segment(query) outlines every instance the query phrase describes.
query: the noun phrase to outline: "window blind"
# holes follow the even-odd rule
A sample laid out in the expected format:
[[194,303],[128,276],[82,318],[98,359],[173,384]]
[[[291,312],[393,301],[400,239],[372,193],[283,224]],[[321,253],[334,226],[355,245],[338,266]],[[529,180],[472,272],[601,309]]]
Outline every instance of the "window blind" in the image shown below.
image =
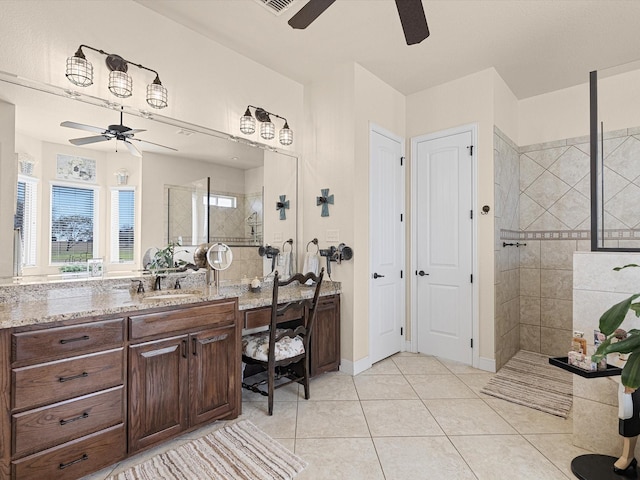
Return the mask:
[[17,199],[15,223],[14,228],[20,229],[20,235],[22,258],[21,257],[22,266],[36,266],[37,238],[37,180],[33,179],[25,179],[19,178],[17,189]]
[[51,188],[51,245],[50,256],[52,264],[69,263],[85,263],[87,259],[95,257],[94,253],[96,233],[96,194],[95,189],[53,184]]
[[135,190],[128,188],[116,188],[111,191],[110,251],[110,261],[113,263],[132,263],[134,259],[135,230]]

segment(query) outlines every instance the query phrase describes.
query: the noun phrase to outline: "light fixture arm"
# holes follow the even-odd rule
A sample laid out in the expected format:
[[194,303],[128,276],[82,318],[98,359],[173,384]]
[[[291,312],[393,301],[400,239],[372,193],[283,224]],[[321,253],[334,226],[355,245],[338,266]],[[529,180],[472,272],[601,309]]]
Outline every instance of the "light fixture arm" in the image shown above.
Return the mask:
[[[81,44],[75,54],[77,56],[81,58],[85,58],[82,48],[86,48],[111,58],[117,58],[122,60],[125,64],[123,72],[127,72],[126,65],[130,64],[142,69],[152,72],[156,75],[156,80],[154,80],[154,84],[158,80],[159,82],[159,76],[158,72],[141,64],[136,63],[129,60],[125,59],[119,55],[106,52],[103,50],[92,47],[85,44]],[[111,70],[112,67],[108,62],[107,65]]]
[[[261,107],[257,107],[252,105],[248,105],[246,109],[253,108],[255,111],[256,119],[261,122],[268,121],[268,116],[273,116],[282,120],[284,120],[285,124],[287,124],[288,123],[286,118],[271,112],[266,111],[266,110]],[[266,113],[267,117],[263,117]]]

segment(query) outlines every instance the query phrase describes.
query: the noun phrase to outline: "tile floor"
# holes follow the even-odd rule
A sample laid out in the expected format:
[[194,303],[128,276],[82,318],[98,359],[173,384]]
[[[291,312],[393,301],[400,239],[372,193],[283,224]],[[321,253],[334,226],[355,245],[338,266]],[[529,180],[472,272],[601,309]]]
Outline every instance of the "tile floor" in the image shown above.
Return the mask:
[[[563,419],[479,393],[492,374],[456,363],[418,354],[400,353],[375,365],[369,370],[355,377],[336,372],[323,375],[311,381],[311,400],[304,400],[301,386],[291,385],[276,391],[273,417],[266,415],[266,397],[243,390],[243,419],[248,419],[268,434],[309,462],[309,466],[295,480],[376,480],[437,479],[520,480],[575,479],[570,470],[571,458],[588,452],[572,445],[572,419]],[[84,480],[103,480],[157,453],[157,448],[90,476]],[[159,447],[165,450],[221,427],[225,422],[218,422]]]

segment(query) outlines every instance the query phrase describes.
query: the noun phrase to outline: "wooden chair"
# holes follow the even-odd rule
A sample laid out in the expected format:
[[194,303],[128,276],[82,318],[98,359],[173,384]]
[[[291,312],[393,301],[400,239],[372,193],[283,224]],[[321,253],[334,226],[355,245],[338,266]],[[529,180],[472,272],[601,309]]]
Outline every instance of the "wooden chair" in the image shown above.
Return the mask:
[[[271,317],[269,330],[243,336],[242,343],[242,360],[247,364],[259,364],[267,371],[267,378],[252,384],[242,383],[243,388],[268,396],[268,413],[272,416],[273,406],[274,390],[294,382],[304,385],[305,399],[310,399],[309,384],[310,366],[309,361],[310,339],[315,319],[320,289],[324,273],[324,267],[318,276],[311,273],[304,275],[298,273],[284,281],[280,281],[276,270],[273,285]],[[312,297],[279,305],[278,295],[279,289],[296,281],[304,288],[312,289],[313,293]],[[282,322],[283,315],[293,309],[300,312],[300,320],[291,328],[278,328],[278,321]],[[315,287],[304,287],[309,280],[315,283]],[[276,381],[286,377],[287,381],[275,385]],[[296,318],[289,313],[287,318]],[[267,391],[262,388],[266,383]]]

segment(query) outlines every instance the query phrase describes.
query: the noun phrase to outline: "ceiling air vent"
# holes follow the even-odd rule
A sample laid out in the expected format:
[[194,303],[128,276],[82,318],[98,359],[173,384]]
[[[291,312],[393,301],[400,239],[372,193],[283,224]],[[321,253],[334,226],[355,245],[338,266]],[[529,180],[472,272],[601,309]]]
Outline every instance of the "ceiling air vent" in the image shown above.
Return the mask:
[[258,3],[264,7],[273,14],[278,16],[288,9],[290,5],[296,2],[298,0],[254,0]]

